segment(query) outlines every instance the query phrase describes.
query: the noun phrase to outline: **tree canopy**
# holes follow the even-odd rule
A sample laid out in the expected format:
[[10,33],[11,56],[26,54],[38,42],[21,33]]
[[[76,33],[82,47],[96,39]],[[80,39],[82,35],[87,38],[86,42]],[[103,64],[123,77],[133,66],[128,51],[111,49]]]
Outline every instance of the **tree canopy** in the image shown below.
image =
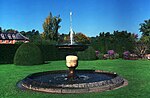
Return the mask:
[[97,50],[98,50],[103,53],[105,53],[109,50],[113,50],[120,54],[124,53],[123,52],[128,50],[129,51],[133,51],[135,47],[134,45],[135,41],[138,38],[134,35],[136,34],[131,34],[130,32],[124,31],[115,31],[112,33],[108,32],[104,33],[106,32],[102,32],[99,34],[100,35],[94,38],[93,36],[91,39],[92,46]]
[[[144,55],[146,53],[150,53],[150,19],[147,20],[145,20],[143,24],[142,22],[140,25],[140,32],[142,32],[142,35],[138,43],[139,43],[141,44],[136,47],[139,48],[140,48],[142,49],[139,50],[144,51],[142,55]],[[144,47],[141,48],[141,47],[141,46],[145,46]]]
[[146,20],[145,19],[144,23],[141,23],[140,26],[140,32],[142,32],[142,35],[145,36],[150,36],[150,19]]
[[44,33],[45,37],[45,39],[48,39],[57,41],[58,39],[58,30],[61,26],[58,24],[61,22],[61,18],[58,16],[53,16],[51,12],[49,15],[45,20],[43,24]]

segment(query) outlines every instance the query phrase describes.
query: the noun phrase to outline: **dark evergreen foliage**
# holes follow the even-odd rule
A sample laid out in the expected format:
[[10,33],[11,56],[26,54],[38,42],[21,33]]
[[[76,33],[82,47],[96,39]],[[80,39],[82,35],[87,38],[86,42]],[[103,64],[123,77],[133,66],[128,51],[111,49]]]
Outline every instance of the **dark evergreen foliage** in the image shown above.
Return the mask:
[[135,34],[131,34],[129,31],[129,33],[126,31],[115,31],[112,33],[108,33],[110,32],[104,33],[105,32],[100,33],[100,35],[96,37],[91,38],[91,45],[95,48],[93,49],[98,50],[102,53],[107,53],[108,50],[113,50],[121,56],[123,52],[127,50],[129,51],[133,51],[135,48],[135,43],[137,38],[133,35]]
[[35,65],[42,64],[43,63],[43,59],[41,49],[40,51],[39,47],[32,43],[26,43],[22,44],[17,50],[14,58],[14,64],[19,65]]
[[89,46],[89,48],[84,51],[80,52],[77,53],[77,54],[79,58],[79,60],[96,60],[96,56],[95,51],[93,47]]
[[15,54],[17,50],[20,45],[18,44],[14,45],[10,44],[0,44],[0,64],[9,64],[13,63],[13,59]]

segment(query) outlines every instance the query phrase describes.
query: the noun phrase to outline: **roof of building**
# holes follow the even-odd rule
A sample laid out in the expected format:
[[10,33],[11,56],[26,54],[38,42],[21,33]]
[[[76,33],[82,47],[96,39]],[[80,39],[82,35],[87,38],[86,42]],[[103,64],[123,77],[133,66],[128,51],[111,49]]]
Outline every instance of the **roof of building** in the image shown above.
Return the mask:
[[0,40],[28,40],[30,39],[24,36],[20,33],[16,33],[12,32],[13,33],[9,33],[5,32],[7,33],[0,33]]

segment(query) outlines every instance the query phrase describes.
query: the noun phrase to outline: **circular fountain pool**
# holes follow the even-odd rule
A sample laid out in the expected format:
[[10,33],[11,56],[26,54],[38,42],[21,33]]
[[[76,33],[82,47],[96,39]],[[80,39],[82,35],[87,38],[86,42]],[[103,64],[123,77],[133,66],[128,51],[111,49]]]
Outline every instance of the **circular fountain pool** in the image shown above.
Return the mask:
[[26,89],[31,90],[43,92],[54,93],[81,93],[96,92],[100,92],[114,89],[127,85],[127,81],[115,73],[103,71],[97,70],[76,70],[76,76],[74,79],[70,79],[67,77],[68,71],[66,70],[60,70],[58,71],[51,71],[35,73],[28,76],[24,78],[24,79],[17,83],[17,86],[22,89]]

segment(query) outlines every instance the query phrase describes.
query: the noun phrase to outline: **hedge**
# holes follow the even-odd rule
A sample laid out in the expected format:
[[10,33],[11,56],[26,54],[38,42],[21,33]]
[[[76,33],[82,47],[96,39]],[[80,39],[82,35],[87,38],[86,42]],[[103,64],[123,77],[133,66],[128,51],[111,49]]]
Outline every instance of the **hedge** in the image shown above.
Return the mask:
[[[42,53],[43,59],[45,61],[61,60],[64,60],[66,55],[68,54],[65,52],[63,52],[59,50],[54,46],[56,45],[38,45],[38,46],[40,49]],[[20,45],[21,44],[0,44],[0,64],[13,64],[13,60],[16,52]]]
[[32,43],[25,43],[21,45],[17,50],[15,54],[14,60],[14,64],[17,65],[36,65],[43,64],[44,63],[42,53],[39,47],[36,45]]
[[[68,53],[67,51],[61,51],[57,49],[55,45],[40,44],[39,46],[37,43],[37,45],[40,49],[42,53],[43,59],[44,61],[48,61],[61,60],[65,60],[65,58]],[[13,62],[14,57],[17,50],[20,45],[21,44],[12,44],[14,45],[10,44],[1,44],[0,47],[0,64],[12,64]],[[91,60],[95,59],[95,54],[94,56],[95,51],[92,49],[93,52],[92,53],[90,52],[86,52],[92,54],[93,54],[91,59],[91,56],[88,56],[88,58],[86,58],[82,56],[83,57],[79,56],[79,58],[82,60]],[[80,54],[82,55],[81,53],[77,54],[80,55]]]
[[77,54],[79,58],[79,60],[96,60],[96,54],[94,48],[91,46],[90,46],[84,51],[78,52]]
[[58,48],[54,45],[39,45],[37,46],[41,49],[44,60],[45,61],[49,61],[60,60],[64,60],[66,55],[66,52],[63,52],[57,49]]
[[15,45],[9,44],[0,44],[0,64],[9,64],[13,63],[13,59],[15,54],[17,50],[20,45],[16,44]]

